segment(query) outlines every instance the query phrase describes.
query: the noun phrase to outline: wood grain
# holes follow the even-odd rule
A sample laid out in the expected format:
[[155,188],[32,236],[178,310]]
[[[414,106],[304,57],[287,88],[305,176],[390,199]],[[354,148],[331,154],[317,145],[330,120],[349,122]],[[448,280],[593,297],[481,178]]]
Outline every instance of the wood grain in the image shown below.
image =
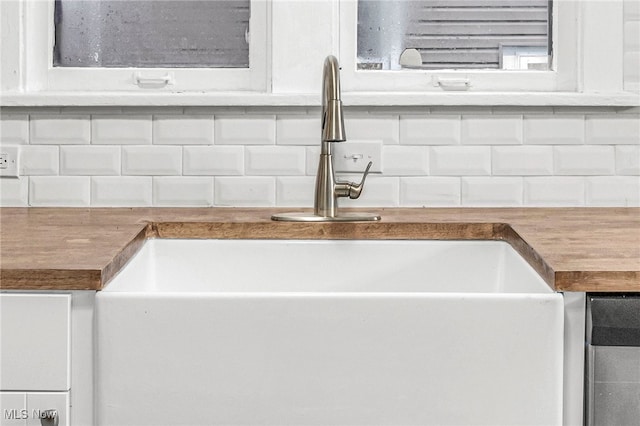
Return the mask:
[[490,239],[507,241],[529,262],[551,287],[559,291],[640,292],[640,208],[515,208],[481,209],[450,208],[438,209],[377,209],[383,220],[377,223],[291,223],[270,221],[271,214],[288,211],[283,209],[233,208],[0,208],[0,289],[79,289],[100,290],[139,249],[147,238],[324,239]]

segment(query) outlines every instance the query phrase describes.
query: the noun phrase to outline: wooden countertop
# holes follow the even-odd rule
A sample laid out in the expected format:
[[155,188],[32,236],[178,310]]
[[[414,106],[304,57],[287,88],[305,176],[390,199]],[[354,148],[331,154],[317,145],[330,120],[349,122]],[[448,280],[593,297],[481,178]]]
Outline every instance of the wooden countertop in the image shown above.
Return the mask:
[[559,291],[616,292],[640,292],[640,208],[513,208],[491,209],[448,208],[434,209],[372,209],[382,215],[382,221],[377,223],[295,223],[270,221],[271,214],[293,209],[225,208],[0,208],[0,289],[100,290],[141,246],[146,238],[188,238],[365,239],[495,239],[507,241],[536,269],[550,286]]

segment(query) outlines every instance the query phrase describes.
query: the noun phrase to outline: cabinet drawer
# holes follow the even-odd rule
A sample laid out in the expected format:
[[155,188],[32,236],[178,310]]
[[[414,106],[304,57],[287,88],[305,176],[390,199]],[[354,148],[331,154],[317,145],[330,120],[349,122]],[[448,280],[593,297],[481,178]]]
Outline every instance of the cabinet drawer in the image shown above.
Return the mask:
[[55,410],[59,421],[58,426],[68,426],[69,422],[69,392],[0,392],[0,426],[40,426],[42,423],[40,418],[48,416],[47,410]]
[[70,314],[71,294],[31,294],[1,293],[0,298],[0,337],[1,341],[0,372],[0,390],[15,391],[21,390],[30,391],[67,391],[70,387],[69,361],[70,347]]

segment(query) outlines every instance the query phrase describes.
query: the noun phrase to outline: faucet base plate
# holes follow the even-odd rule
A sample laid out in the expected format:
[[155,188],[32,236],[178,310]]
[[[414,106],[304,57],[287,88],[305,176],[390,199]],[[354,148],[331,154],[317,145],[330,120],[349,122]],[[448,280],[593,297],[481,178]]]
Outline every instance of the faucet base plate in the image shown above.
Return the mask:
[[358,212],[342,213],[339,215],[334,217],[322,216],[316,215],[312,213],[297,212],[277,214],[272,216],[272,220],[277,221],[309,222],[350,222],[373,221],[381,221],[381,216],[371,213],[362,213]]

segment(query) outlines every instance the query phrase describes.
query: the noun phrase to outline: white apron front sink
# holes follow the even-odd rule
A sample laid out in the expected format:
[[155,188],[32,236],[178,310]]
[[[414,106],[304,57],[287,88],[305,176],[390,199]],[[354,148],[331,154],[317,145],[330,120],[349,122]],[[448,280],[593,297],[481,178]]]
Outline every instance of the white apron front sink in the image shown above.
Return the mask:
[[563,378],[563,301],[507,243],[493,241],[150,240],[97,297],[96,409],[98,425],[556,425],[562,424]]

